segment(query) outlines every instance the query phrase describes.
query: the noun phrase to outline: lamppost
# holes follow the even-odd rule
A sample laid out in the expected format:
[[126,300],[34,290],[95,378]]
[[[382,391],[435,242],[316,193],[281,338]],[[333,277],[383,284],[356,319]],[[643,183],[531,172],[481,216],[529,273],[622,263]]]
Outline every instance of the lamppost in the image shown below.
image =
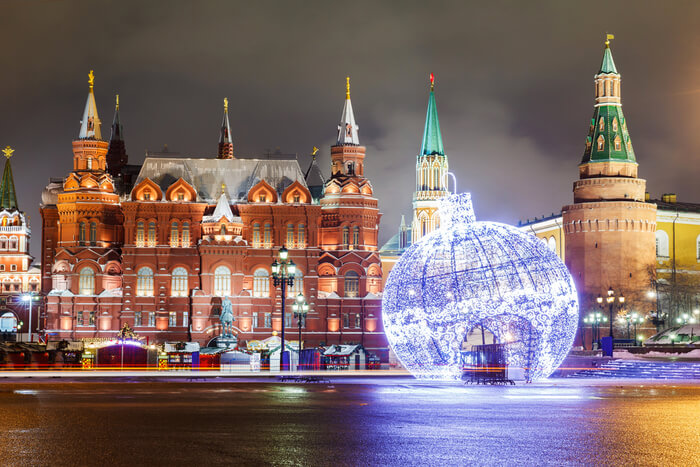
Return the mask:
[[[629,315],[628,322],[628,328],[630,323],[634,326],[634,330],[635,342],[639,341],[638,340],[637,335],[637,325],[639,325],[643,324],[645,320],[642,316],[635,312],[634,312]],[[629,340],[629,335],[628,338]]]
[[299,353],[302,349],[302,322],[305,318],[309,310],[309,306],[305,299],[303,294],[299,293],[296,298],[296,302],[291,306],[294,312],[294,316],[298,319],[299,341]]
[[[615,302],[615,293],[613,289],[609,288],[607,292],[605,299],[609,306],[609,324],[610,322],[609,330],[609,334],[612,339],[613,337],[613,310]],[[625,298],[621,293],[617,300],[621,306],[625,301]],[[603,297],[599,295],[597,298],[598,305],[603,303]]]
[[600,338],[599,332],[600,324],[606,322],[608,319],[599,312],[591,312],[588,316],[584,318],[584,323],[590,324],[591,328],[591,346],[593,351],[594,342],[597,342]]
[[285,302],[287,286],[292,287],[294,282],[294,278],[296,271],[296,267],[293,261],[288,258],[288,250],[283,246],[279,251],[279,261],[275,260],[271,265],[274,287],[281,287],[281,343],[280,366],[280,371],[286,371],[285,360]]
[[[683,313],[676,319],[677,323],[683,325],[683,326],[689,324],[694,324],[698,321],[695,317],[688,313]],[[694,310],[694,314],[697,310]]]
[[32,335],[32,306],[34,295],[30,293],[21,296],[22,301],[27,302],[28,302],[29,314],[28,328],[29,340],[30,344],[33,340]]

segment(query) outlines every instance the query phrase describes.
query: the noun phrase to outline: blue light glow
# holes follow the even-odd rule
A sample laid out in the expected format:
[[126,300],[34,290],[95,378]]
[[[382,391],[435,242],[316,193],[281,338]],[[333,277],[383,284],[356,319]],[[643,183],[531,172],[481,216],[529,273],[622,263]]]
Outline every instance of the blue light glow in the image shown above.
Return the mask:
[[578,306],[576,290],[570,274],[558,256],[536,237],[508,225],[489,222],[476,222],[469,193],[463,193],[443,198],[439,210],[441,227],[407,249],[390,273],[385,288],[382,310],[385,331],[392,348],[404,366],[416,377],[434,379],[459,379],[462,371],[460,356],[467,333],[482,325],[498,342],[506,344],[508,366],[527,368],[529,379],[547,377],[560,365],[573,344],[578,322]]

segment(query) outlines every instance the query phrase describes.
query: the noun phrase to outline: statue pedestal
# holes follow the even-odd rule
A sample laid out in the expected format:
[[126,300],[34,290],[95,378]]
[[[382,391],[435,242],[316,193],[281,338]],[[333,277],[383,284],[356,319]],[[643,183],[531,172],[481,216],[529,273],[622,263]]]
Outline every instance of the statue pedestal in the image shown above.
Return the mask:
[[236,347],[237,345],[237,338],[234,336],[219,336],[216,342],[216,346],[219,348],[224,348],[231,349]]

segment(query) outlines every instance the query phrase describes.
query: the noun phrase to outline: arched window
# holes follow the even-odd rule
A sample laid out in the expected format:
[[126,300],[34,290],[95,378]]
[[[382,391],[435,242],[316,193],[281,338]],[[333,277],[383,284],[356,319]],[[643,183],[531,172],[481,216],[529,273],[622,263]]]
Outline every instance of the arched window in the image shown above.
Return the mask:
[[304,294],[304,276],[302,270],[301,272],[298,267],[295,272],[294,280],[292,286],[287,288],[287,296],[291,298],[295,298],[299,293]]
[[600,151],[604,150],[605,138],[602,136],[604,135],[599,135],[599,136],[597,140],[597,150]]
[[288,247],[293,248],[294,246],[294,225],[290,223],[290,224],[287,225],[287,238],[286,243]]
[[617,136],[614,141],[614,147],[616,151],[620,151],[621,149],[621,140],[619,136]]
[[137,224],[136,233],[136,245],[139,246],[144,246],[144,234],[145,230],[144,223],[143,221],[139,221]]
[[220,227],[220,235],[227,235],[226,226],[222,224]]
[[260,247],[260,224],[256,222],[253,226],[253,235],[252,240],[254,248],[255,247]]
[[554,236],[550,236],[547,243],[548,246],[551,251],[556,252],[556,241]]
[[272,244],[272,238],[271,240],[272,232],[272,227],[270,223],[265,223],[264,228],[264,243],[266,247],[270,247]]
[[0,332],[17,332],[17,319],[15,315],[9,311],[5,311],[0,317]]
[[18,249],[18,238],[15,236],[11,236],[9,242],[9,249],[14,251]]
[[253,293],[253,297],[264,298],[269,297],[270,293],[269,289],[270,284],[269,277],[267,270],[261,268],[254,271]]
[[5,237],[1,237],[0,240],[0,250],[6,250],[8,245],[7,238]]
[[156,226],[155,222],[149,222],[148,227],[148,245],[151,246],[155,246],[156,244]]
[[154,274],[152,269],[148,267],[143,267],[138,270],[137,277],[137,289],[136,296],[153,296],[154,292]]
[[359,294],[359,274],[354,271],[348,271],[344,277],[344,293],[345,297],[357,297]]
[[305,235],[305,225],[303,224],[299,224],[297,229],[297,233],[298,247],[301,248],[305,248],[306,244]]
[[96,245],[97,231],[97,225],[95,222],[91,222],[90,225],[89,240],[91,245]]
[[604,118],[602,117],[600,117],[599,122],[599,129],[600,131],[604,131],[605,127]]
[[190,245],[190,236],[189,223],[187,222],[183,222],[182,227],[182,233],[181,246],[184,247],[189,247]]
[[618,130],[618,122],[616,117],[614,117],[612,123],[612,128],[613,132],[617,132]]
[[85,222],[80,222],[79,225],[79,243],[80,245],[84,245],[86,240],[86,226]]
[[186,269],[182,267],[177,267],[172,271],[171,278],[171,296],[187,296],[188,290],[188,273]]
[[83,267],[79,274],[79,295],[94,295],[95,289],[94,290],[95,280],[95,273],[93,269],[89,267]]
[[347,248],[349,243],[349,228],[348,226],[344,226],[342,230],[342,244],[343,244],[345,248]]
[[224,266],[219,266],[215,269],[214,276],[214,295],[221,297],[229,296],[231,293],[231,272],[228,267]]
[[433,190],[438,190],[440,189],[439,170],[438,166],[434,166],[433,169],[433,181],[432,186]]
[[179,243],[179,234],[178,223],[174,221],[171,225],[170,244],[171,247],[177,247]]
[[354,226],[353,229],[353,248],[358,248],[359,244],[359,228],[358,226]]
[[656,256],[659,258],[669,258],[669,239],[668,235],[665,231],[661,230],[657,230],[655,235],[656,237]]

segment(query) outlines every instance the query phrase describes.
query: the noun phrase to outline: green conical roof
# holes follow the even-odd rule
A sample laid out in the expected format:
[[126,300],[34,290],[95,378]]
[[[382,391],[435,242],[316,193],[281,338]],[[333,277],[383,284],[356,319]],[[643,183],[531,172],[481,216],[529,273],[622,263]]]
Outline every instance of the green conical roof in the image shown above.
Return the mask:
[[583,158],[581,163],[611,161],[629,162],[636,163],[635,156],[622,107],[618,105],[602,105],[595,108],[593,117],[590,122],[589,133],[586,139],[586,147]]
[[443,155],[445,154],[442,141],[438,116],[436,106],[434,92],[431,88],[429,98],[424,133],[422,144],[419,155],[432,155],[436,154]]
[[7,209],[7,210],[18,209],[16,195],[11,166],[10,161],[8,156],[4,169],[2,180],[0,184],[0,208]]
[[601,63],[599,73],[613,73],[618,74],[612,55],[611,50],[608,43],[605,47],[603,59]]

